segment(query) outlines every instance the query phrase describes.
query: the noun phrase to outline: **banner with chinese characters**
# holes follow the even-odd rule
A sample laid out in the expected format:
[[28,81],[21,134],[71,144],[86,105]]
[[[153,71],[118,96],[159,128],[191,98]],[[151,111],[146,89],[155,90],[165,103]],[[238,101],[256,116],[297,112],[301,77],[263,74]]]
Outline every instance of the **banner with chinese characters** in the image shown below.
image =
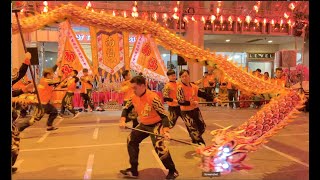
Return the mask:
[[150,36],[151,35],[139,35],[136,40],[136,42],[131,53],[130,64],[131,69],[143,74],[144,75],[148,78],[162,82],[167,82],[168,78],[166,74],[167,70],[163,60],[162,60],[158,49],[157,46],[154,41]]
[[104,30],[98,29],[94,27],[90,27],[91,44],[93,64],[95,74],[98,74],[98,67],[103,71],[103,76],[112,81],[120,81],[122,71],[129,68],[125,67],[129,60],[129,50],[128,33],[126,32],[113,31],[109,30]]
[[[65,33],[65,36],[62,38],[60,38],[59,45],[58,62],[61,58],[61,64],[59,68],[65,78],[73,70],[77,70],[79,73],[79,75],[82,75],[82,71],[85,67],[89,70],[89,74],[91,71],[92,73],[90,64],[88,63],[88,59],[77,39],[73,31],[69,22],[65,21],[63,25],[61,25],[65,27],[60,29],[63,31],[59,33]],[[63,49],[60,48],[63,47]],[[64,40],[64,45],[63,43]]]

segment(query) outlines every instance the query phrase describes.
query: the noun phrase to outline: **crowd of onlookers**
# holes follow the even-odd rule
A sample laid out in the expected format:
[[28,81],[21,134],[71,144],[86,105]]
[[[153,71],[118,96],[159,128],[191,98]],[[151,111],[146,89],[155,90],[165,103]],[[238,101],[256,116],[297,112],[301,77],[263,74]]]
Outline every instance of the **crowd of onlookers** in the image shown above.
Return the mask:
[[[221,74],[214,71],[220,71],[217,69],[211,69],[207,72],[205,72],[203,78],[195,82],[198,86],[211,96],[217,96],[222,102],[215,104],[217,106],[225,106],[236,109],[243,108],[259,108],[263,105],[267,103],[274,97],[278,96],[280,94],[273,94],[269,93],[261,94],[250,93],[240,89],[232,83],[227,81],[224,77],[218,74]],[[251,73],[255,76],[265,80],[273,79],[276,84],[285,87],[290,87],[294,89],[300,89],[304,91],[308,96],[309,88],[306,81],[301,81],[301,74],[289,77],[284,73],[282,68],[276,68],[274,77],[271,77],[268,72],[261,73],[263,72],[259,68]],[[203,100],[208,102],[212,101],[210,98]]]

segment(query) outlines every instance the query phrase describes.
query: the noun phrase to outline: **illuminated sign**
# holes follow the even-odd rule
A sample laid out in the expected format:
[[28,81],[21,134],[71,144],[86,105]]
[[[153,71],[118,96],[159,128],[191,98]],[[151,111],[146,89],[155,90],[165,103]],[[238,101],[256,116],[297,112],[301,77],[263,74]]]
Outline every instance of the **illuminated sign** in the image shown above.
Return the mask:
[[249,60],[250,59],[264,59],[268,58],[269,59],[273,59],[275,55],[275,53],[248,53]]

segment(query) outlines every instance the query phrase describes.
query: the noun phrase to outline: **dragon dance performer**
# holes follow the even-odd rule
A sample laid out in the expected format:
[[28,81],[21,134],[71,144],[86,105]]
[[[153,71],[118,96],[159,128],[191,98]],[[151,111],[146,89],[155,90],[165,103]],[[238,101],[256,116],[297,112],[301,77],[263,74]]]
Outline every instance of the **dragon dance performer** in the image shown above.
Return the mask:
[[51,131],[59,128],[53,126],[54,121],[58,115],[58,110],[52,105],[50,101],[53,93],[54,87],[61,83],[60,80],[61,78],[57,79],[53,79],[54,73],[54,72],[57,68],[61,62],[62,61],[60,61],[51,68],[48,68],[43,71],[43,76],[40,80],[39,84],[37,86],[41,104],[43,109],[42,109],[38,106],[35,107],[35,110],[33,116],[29,121],[28,123],[25,123],[19,127],[19,131],[21,132],[26,128],[32,125],[37,121],[40,121],[45,114],[49,114],[47,121],[47,131]]
[[[31,91],[31,93],[34,86],[28,78],[26,74],[25,76],[21,78],[18,82],[13,85],[12,84],[12,89],[14,92],[18,92],[19,91],[23,93],[29,91],[27,92]],[[26,117],[28,108],[28,105],[27,105],[20,103],[15,103],[15,108],[20,111],[20,117],[22,118]],[[19,70],[16,68],[13,69],[13,74]]]
[[[18,117],[18,115],[15,109],[13,107],[12,112],[12,138],[11,153],[12,171],[13,173],[17,171],[17,167],[13,167],[17,159],[19,153],[20,147],[20,133],[14,122]],[[13,73],[12,78],[12,86],[14,86],[20,79],[24,77],[28,69],[28,65],[30,65],[31,54],[28,52],[26,53],[25,54],[25,60],[23,64],[20,67],[18,72]],[[21,89],[13,90],[12,93],[12,97],[14,97],[19,96],[19,95],[24,93],[24,89],[23,88]]]
[[[121,84],[120,92],[124,92],[124,100],[123,104],[126,105],[126,104],[129,100],[134,94],[133,89],[130,82],[131,78],[131,75],[129,70],[124,70],[126,71],[123,71],[122,75],[124,79],[124,80]],[[134,107],[129,113],[127,117],[126,118],[126,123],[132,121],[133,125],[132,127],[134,128],[139,124],[137,118],[136,111],[135,113]]]
[[[143,76],[136,76],[130,80],[134,91],[135,95],[130,98],[122,112],[122,113],[119,125],[121,129],[126,127],[126,118],[130,110],[134,107],[137,111],[140,122],[136,128],[142,130],[162,135],[167,138],[170,139],[169,130],[169,121],[161,101],[157,94],[147,89],[146,80]],[[165,179],[175,179],[179,175],[168,149],[164,143],[164,138],[136,130],[132,130],[127,140],[127,147],[130,159],[131,167],[127,169],[119,171],[126,177],[138,178],[138,167],[139,145],[144,139],[150,136],[154,147],[157,154],[164,165],[169,171]]]
[[[206,101],[213,101],[213,98],[216,94],[215,90],[216,86],[216,79],[214,73],[213,75],[213,71],[215,70],[211,69],[208,71],[208,75],[203,79],[203,86],[204,90],[207,94]],[[213,104],[208,105],[210,106]]]
[[82,86],[80,94],[84,102],[84,112],[87,112],[88,110],[88,105],[89,105],[91,109],[90,111],[91,113],[94,109],[93,101],[92,98],[92,94],[93,82],[94,80],[92,76],[88,74],[88,69],[86,68],[83,69],[83,74],[85,74],[81,77],[80,78]]
[[173,128],[175,125],[179,116],[182,118],[181,113],[180,107],[178,103],[177,96],[177,88],[179,84],[179,82],[176,82],[176,74],[174,70],[171,69],[167,71],[167,75],[169,79],[169,81],[165,86],[163,89],[163,94],[164,102],[167,102],[168,106],[169,115],[170,127],[171,128]]
[[[203,141],[202,135],[205,131],[206,124],[205,123],[202,117],[200,110],[198,106],[199,97],[206,98],[207,96],[205,92],[199,90],[198,86],[194,84],[190,83],[190,78],[189,71],[184,69],[184,70],[180,71],[179,75],[181,79],[181,82],[178,87],[177,92],[177,99],[180,106],[182,118],[185,123],[186,126],[190,136],[192,140],[192,143],[197,144],[204,146],[205,144],[204,139]],[[214,96],[213,101],[214,103],[218,101],[219,100],[215,97]]]
[[67,87],[67,91],[65,95],[62,100],[62,104],[60,113],[63,115],[65,111],[66,107],[74,116],[73,118],[76,118],[79,114],[79,112],[77,112],[74,110],[73,103],[73,99],[74,93],[76,89],[77,83],[79,80],[78,76],[77,78],[78,72],[77,70],[73,70],[70,74],[71,78],[68,78],[64,81],[61,84],[62,87],[66,86]]

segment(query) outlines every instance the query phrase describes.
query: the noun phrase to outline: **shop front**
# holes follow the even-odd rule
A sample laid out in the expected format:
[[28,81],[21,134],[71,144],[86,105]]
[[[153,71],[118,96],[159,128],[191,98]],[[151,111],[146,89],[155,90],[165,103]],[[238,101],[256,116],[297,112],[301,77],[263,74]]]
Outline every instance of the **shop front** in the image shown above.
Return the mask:
[[261,73],[264,74],[262,73],[268,72],[269,73],[269,77],[273,77],[274,73],[274,68],[273,70],[274,65],[275,53],[259,53],[253,52],[255,53],[247,53],[247,55],[246,66],[247,66],[249,71],[254,71],[257,69],[261,69]]

